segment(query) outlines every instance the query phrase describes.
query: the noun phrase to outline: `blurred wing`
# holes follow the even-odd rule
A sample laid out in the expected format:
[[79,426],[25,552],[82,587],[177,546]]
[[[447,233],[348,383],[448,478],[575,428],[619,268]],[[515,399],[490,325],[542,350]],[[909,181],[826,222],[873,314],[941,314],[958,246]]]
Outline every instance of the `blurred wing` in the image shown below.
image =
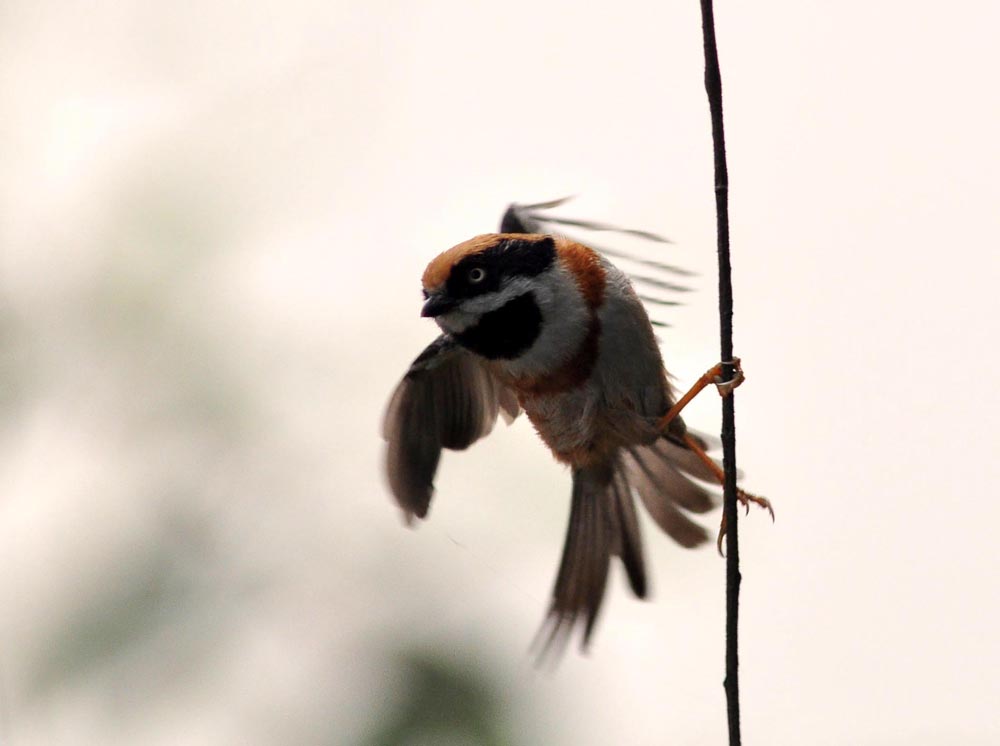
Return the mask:
[[442,449],[463,450],[491,431],[500,412],[509,423],[521,411],[515,395],[492,375],[479,360],[446,335],[441,335],[416,358],[391,397],[383,422],[383,436],[387,442],[387,471],[390,487],[408,522],[415,516],[422,518],[426,516],[433,491],[433,482]]
[[[688,292],[691,288],[665,277],[692,277],[694,273],[677,266],[643,256],[639,253],[607,248],[587,240],[581,242],[603,255],[628,262],[629,266],[620,267],[636,287],[640,298],[650,315],[654,327],[666,327],[670,325],[654,316],[654,312],[662,308],[680,305],[679,301],[674,298],[675,294]],[[670,240],[649,232],[621,228],[599,222],[558,217],[544,212],[563,205],[572,198],[567,197],[542,203],[523,205],[515,203],[508,206],[501,220],[500,231],[515,233],[558,233],[566,235],[558,226],[569,226],[589,231],[614,233],[660,244],[671,244]]]

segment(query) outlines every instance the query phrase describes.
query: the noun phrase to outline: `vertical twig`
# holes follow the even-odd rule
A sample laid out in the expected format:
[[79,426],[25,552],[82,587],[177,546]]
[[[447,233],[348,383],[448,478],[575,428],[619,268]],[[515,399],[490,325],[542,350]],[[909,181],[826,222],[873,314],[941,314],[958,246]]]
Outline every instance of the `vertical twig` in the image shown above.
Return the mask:
[[[705,64],[705,85],[710,107],[713,141],[718,244],[721,358],[724,363],[733,359],[732,324],[733,304],[729,245],[728,196],[728,176],[726,160],[723,117],[721,76],[716,43],[712,0],[700,0],[702,15]],[[727,699],[729,746],[741,744],[738,669],[738,624],[740,576],[739,568],[738,519],[736,492],[735,425],[734,393],[730,392],[723,400],[722,442],[724,474],[724,512],[727,530],[726,539],[726,675],[724,683]],[[723,379],[728,381],[735,375],[732,365],[724,365]]]

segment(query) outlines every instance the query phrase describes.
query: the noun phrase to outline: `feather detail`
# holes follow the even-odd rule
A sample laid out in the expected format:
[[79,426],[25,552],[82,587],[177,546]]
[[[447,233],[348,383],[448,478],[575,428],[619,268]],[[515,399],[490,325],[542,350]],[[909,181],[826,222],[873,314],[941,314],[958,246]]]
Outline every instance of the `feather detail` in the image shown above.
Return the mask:
[[637,597],[646,598],[647,584],[639,523],[625,470],[619,458],[612,462],[574,470],[570,515],[562,558],[554,588],[549,613],[536,640],[539,658],[557,657],[561,653],[578,622],[583,626],[582,645],[586,647],[595,628],[605,592],[611,557],[618,556],[622,560],[631,588]]
[[383,436],[387,442],[386,467],[390,488],[409,524],[414,517],[426,518],[434,488],[433,484],[442,448],[462,450],[491,432],[500,411],[509,423],[521,411],[514,393],[498,382],[485,365],[443,334],[417,358],[392,395],[383,420]]
[[661,529],[681,545],[690,548],[704,543],[708,537],[706,530],[686,516],[681,509],[695,513],[704,513],[715,507],[716,501],[711,493],[688,478],[680,469],[690,466],[683,457],[684,450],[662,439],[651,446],[629,448],[624,459],[625,466],[630,482],[636,489],[650,515]]

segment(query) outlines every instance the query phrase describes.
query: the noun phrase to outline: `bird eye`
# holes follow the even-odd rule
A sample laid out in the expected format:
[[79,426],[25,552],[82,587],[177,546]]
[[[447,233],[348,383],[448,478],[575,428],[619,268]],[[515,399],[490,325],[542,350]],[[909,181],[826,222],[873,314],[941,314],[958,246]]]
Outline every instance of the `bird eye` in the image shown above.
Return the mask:
[[485,278],[486,274],[485,270],[479,267],[475,267],[470,270],[468,274],[468,278],[470,282],[475,284],[481,282]]

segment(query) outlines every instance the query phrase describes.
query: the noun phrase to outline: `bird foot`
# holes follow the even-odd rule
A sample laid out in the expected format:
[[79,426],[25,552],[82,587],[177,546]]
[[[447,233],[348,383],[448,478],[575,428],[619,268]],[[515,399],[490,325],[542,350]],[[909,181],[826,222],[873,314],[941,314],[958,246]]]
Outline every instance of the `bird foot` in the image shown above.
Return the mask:
[[[769,500],[747,492],[737,487],[737,500],[745,507],[747,515],[749,512],[749,504],[753,503],[768,511],[773,522],[775,518],[774,510]],[[727,529],[727,525],[725,513],[723,513],[717,540],[717,549],[720,555],[723,555],[722,544]]]
[[[735,372],[733,378],[728,381],[723,381],[720,374],[713,376],[713,381],[716,386],[720,396],[724,398],[731,395],[732,391],[741,384],[746,379],[742,369],[740,358],[734,358],[730,363],[735,367]],[[719,363],[717,367],[721,370],[723,363]]]

